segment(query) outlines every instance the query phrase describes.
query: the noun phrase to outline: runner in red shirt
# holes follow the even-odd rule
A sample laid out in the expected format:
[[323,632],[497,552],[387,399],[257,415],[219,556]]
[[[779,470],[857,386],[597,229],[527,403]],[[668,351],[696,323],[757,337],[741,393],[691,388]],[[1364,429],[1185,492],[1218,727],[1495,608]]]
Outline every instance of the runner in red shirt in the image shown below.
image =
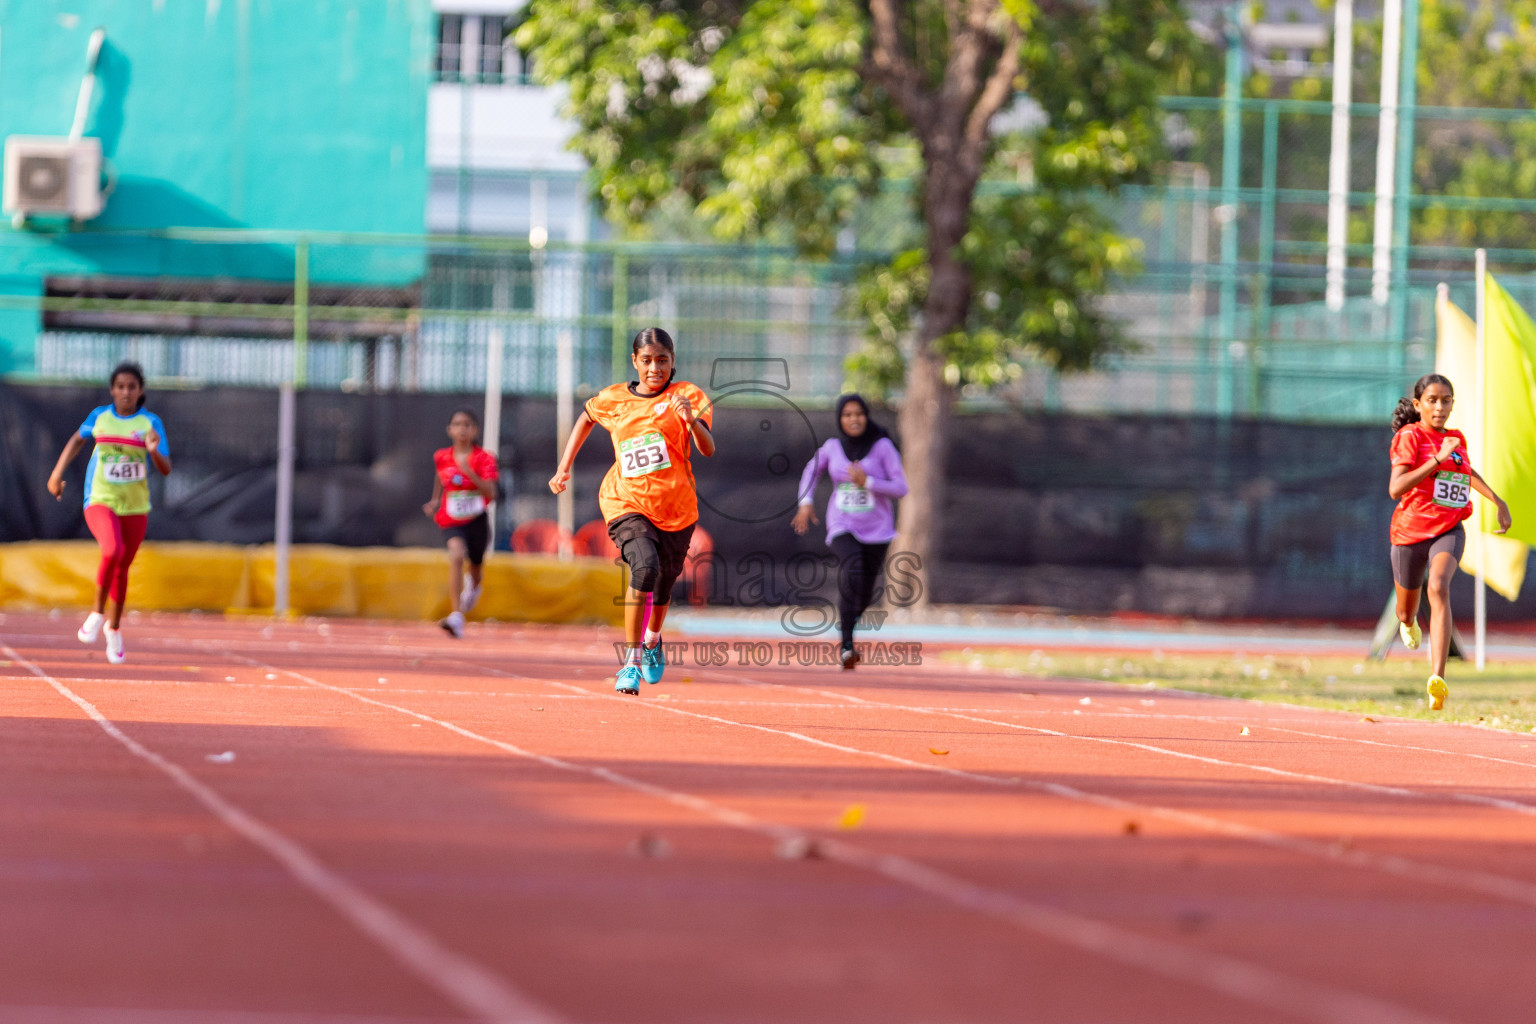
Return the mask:
[[[452,415],[446,432],[454,444],[433,453],[435,471],[433,497],[422,509],[441,528],[450,556],[449,590],[450,614],[439,623],[455,639],[463,636],[464,616],[473,609],[481,593],[484,554],[490,538],[490,524],[487,510],[496,495],[497,464],[495,455],[476,444],[480,429],[479,418],[469,409],[460,409]],[[466,558],[470,566],[465,573]]]
[[1500,534],[1511,527],[1510,510],[1472,467],[1465,438],[1459,431],[1445,429],[1454,403],[1452,383],[1440,374],[1429,374],[1416,381],[1412,399],[1401,398],[1394,413],[1389,495],[1399,501],[1391,519],[1391,555],[1401,636],[1407,648],[1418,649],[1422,636],[1417,620],[1420,595],[1427,574],[1431,616],[1430,659],[1434,669],[1426,687],[1436,711],[1442,708],[1449,691],[1444,678],[1452,622],[1448,591],[1466,542],[1462,522],[1472,515],[1471,490],[1497,504]]
[[699,512],[690,456],[695,445],[706,458],[715,452],[710,404],[703,391],[691,383],[674,380],[675,344],[665,330],[650,327],[638,333],[632,341],[632,358],[639,380],[610,386],[588,401],[575,425],[549,488],[558,495],[568,486],[572,464],[595,424],[603,426],[612,437],[616,461],[600,487],[599,503],[609,534],[632,572],[625,606],[626,661],[616,680],[616,691],[636,695],[639,681],[659,683],[666,665],[659,634],[668,609],[673,585],[682,572]]

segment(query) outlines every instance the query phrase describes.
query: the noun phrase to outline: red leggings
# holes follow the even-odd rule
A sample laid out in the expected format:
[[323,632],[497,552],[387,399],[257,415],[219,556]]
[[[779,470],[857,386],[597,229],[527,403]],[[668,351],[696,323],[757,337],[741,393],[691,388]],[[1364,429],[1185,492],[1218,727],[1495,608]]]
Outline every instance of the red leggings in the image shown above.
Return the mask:
[[146,532],[148,518],[146,514],[120,516],[108,507],[92,504],[85,509],[85,519],[102,552],[97,574],[97,589],[107,587],[110,599],[120,605],[125,599],[129,569]]

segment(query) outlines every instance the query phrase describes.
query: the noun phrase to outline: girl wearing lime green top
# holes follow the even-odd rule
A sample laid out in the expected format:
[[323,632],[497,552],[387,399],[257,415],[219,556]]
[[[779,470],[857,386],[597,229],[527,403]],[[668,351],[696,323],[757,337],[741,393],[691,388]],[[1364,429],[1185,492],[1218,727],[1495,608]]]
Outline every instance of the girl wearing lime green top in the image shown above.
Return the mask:
[[[105,620],[107,658],[114,664],[123,662],[125,654],[120,628],[130,567],[145,534],[150,504],[147,467],[151,462],[162,475],[172,471],[164,427],[159,417],[144,409],[144,378],[141,368],[127,361],[114,368],[110,380],[111,404],[95,408],[67,443],[49,479],[47,489],[57,499],[62,499],[65,487],[64,472],[88,441],[96,442],[87,471],[84,499],[86,521],[101,550],[94,607],[77,634],[82,642],[93,644]],[[106,615],[108,598],[112,603],[109,620]]]

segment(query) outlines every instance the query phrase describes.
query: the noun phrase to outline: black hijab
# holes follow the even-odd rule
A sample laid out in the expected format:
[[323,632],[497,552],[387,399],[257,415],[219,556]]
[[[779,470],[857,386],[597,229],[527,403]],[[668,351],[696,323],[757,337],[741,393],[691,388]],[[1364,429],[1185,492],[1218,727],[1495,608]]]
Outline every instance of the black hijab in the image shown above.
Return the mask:
[[[858,394],[848,394],[839,397],[836,406],[836,419],[838,430],[841,435],[841,445],[845,456],[850,462],[862,460],[880,439],[889,437],[888,432],[871,419],[867,403]],[[856,437],[848,435],[842,427],[841,419],[845,406],[851,403],[857,403],[864,411],[866,418],[866,427],[864,432]]]

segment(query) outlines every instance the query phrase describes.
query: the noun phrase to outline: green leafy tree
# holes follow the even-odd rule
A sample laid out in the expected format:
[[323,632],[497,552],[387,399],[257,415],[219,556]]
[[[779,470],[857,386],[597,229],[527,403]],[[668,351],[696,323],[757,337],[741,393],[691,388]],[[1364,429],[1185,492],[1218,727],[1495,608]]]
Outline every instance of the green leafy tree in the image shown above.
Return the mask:
[[[1136,268],[1136,247],[1118,234],[1088,195],[1149,177],[1160,152],[1157,96],[1167,88],[1193,88],[1200,72],[1178,0],[533,0],[516,37],[544,83],[565,82],[579,130],[573,146],[589,160],[610,217],[634,225],[680,198],[723,239],[741,240],[785,230],[806,253],[829,254],[860,207],[878,194],[888,166],[912,165],[914,241],[866,279],[855,295],[871,326],[869,344],[850,368],[870,384],[902,390],[899,421],[912,493],[902,506],[901,544],[927,561],[934,552],[944,494],[942,462],[954,394],[962,384],[993,385],[1018,375],[1017,360],[1028,353],[1072,369],[1124,344],[1120,332],[1095,304],[1114,276]],[[995,126],[1023,92],[1038,109],[1038,127],[999,137]],[[978,185],[989,176],[1023,179],[1028,188],[978,196]]]

